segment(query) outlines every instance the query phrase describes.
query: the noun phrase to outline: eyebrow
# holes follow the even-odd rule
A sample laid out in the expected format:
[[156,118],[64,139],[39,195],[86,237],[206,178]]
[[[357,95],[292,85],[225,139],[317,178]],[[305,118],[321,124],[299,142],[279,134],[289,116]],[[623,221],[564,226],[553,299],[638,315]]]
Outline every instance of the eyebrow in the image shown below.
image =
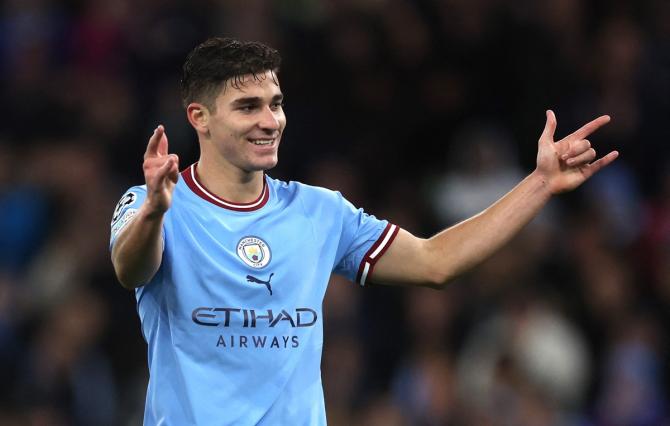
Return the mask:
[[[262,103],[263,99],[260,97],[245,97],[239,98],[231,102],[231,104],[233,107],[245,105],[253,105]],[[271,103],[282,102],[284,97],[283,94],[277,94],[272,97]]]

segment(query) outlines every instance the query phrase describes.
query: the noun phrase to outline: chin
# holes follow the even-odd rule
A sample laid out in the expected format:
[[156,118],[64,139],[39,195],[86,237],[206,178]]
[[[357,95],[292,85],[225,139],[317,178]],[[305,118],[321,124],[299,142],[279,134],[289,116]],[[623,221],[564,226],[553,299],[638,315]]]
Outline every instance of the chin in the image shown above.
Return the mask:
[[253,171],[264,171],[269,170],[275,167],[278,163],[278,159],[275,158],[275,159],[267,161],[261,161],[254,163],[256,164],[251,165],[250,169]]

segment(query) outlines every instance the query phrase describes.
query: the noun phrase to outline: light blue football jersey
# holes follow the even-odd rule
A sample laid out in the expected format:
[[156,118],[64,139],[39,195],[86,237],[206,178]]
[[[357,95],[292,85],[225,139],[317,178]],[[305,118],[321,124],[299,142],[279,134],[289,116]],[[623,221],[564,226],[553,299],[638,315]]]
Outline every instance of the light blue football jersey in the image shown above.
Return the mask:
[[[197,180],[196,163],[182,172],[174,191],[172,205],[166,214],[163,229],[164,250],[161,267],[149,283],[135,290],[143,335],[148,345],[149,380],[144,425],[326,425],[320,366],[323,342],[322,303],[331,272],[339,273],[362,285],[397,233],[398,227],[355,208],[337,192],[293,182],[287,183],[266,177],[262,194],[255,202],[244,204],[231,203],[213,195]],[[132,219],[146,197],[146,186],[135,186],[125,193],[114,212],[110,248],[119,233]]]

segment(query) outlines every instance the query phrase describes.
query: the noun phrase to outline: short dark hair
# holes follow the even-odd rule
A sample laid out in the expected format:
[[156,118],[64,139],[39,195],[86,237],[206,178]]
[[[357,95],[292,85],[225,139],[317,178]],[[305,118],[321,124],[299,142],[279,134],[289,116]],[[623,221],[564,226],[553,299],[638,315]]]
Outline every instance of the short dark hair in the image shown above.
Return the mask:
[[242,41],[231,38],[213,37],[195,47],[189,54],[183,66],[183,73],[181,81],[181,94],[184,107],[193,102],[201,102],[211,109],[215,108],[215,100],[221,88],[227,81],[232,79],[231,86],[238,88],[242,81],[239,77],[250,74],[256,79],[263,79],[260,75],[269,70],[276,74],[279,70],[281,59],[278,51],[260,42],[250,42]]

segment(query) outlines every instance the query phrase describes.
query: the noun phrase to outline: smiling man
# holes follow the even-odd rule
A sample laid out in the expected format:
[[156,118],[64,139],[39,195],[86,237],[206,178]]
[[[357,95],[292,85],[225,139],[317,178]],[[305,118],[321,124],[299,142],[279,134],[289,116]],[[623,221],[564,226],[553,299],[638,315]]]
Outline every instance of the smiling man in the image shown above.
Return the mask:
[[286,123],[277,73],[281,61],[278,52],[262,44],[215,37],[194,48],[183,67],[182,92],[188,120],[197,132],[201,154],[198,162],[179,172],[178,157],[168,153],[168,141],[162,125],[151,135],[144,158],[145,185],[132,187],[124,194],[113,215],[110,245],[115,271],[122,286],[135,291],[143,334],[147,342],[150,374],[144,421],[146,425],[321,425],[326,423],[320,372],[323,339],[321,305],[331,273],[339,273],[362,285],[368,283],[441,286],[492,254],[529,222],[553,194],[573,189],[616,158],[615,151],[598,160],[586,137],[610,119],[603,115],[558,142],[554,142],[555,116],[550,110],[539,143],[536,169],[505,196],[480,214],[425,240],[355,208],[338,193],[294,182],[285,183],[263,173],[277,164],[279,146]]

